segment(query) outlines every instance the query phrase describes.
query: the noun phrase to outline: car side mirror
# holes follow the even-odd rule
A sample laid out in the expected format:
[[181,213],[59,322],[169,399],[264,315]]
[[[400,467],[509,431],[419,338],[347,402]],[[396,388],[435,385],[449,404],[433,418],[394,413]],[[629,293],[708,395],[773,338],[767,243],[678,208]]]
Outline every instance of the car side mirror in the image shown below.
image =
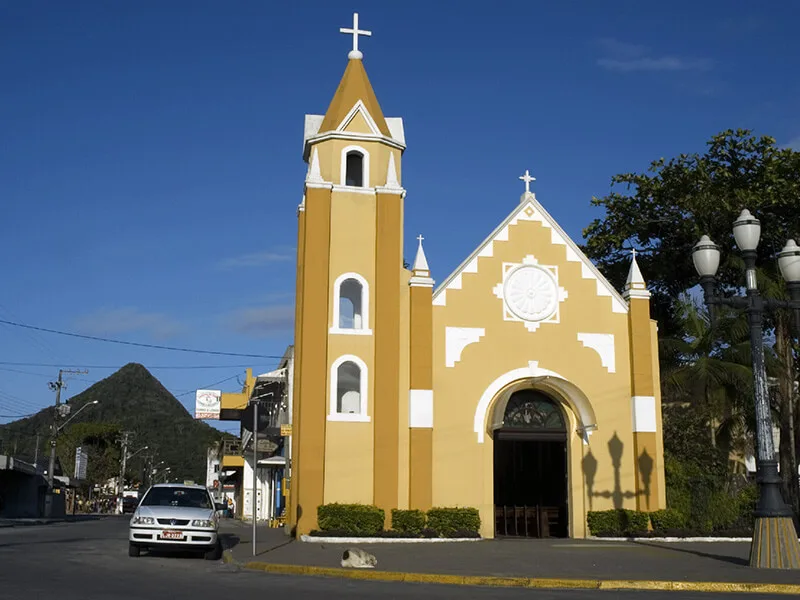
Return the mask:
[[227,510],[227,505],[224,503],[215,503],[216,512],[217,511],[223,511]]

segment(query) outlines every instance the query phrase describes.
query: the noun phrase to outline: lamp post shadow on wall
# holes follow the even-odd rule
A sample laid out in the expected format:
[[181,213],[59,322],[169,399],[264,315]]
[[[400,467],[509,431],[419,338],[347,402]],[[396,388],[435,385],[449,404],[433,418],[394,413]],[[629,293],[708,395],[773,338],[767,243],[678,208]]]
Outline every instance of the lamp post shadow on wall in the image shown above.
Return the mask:
[[794,240],[789,240],[778,256],[779,268],[789,290],[791,300],[763,299],[758,291],[756,277],[756,250],[760,237],[760,222],[745,209],[733,225],[734,238],[744,260],[746,269],[746,296],[725,297],[716,293],[716,275],[720,260],[720,249],[705,234],[694,247],[692,259],[699,276],[712,325],[716,306],[721,305],[744,311],[747,315],[750,333],[756,419],[756,478],[759,488],[759,500],[754,514],[755,522],[750,554],[750,567],[759,568],[800,569],[800,543],[794,526],[792,509],[784,501],[772,433],[772,423],[764,359],[762,317],[764,312],[788,308],[793,310],[797,336],[800,329],[800,249]]

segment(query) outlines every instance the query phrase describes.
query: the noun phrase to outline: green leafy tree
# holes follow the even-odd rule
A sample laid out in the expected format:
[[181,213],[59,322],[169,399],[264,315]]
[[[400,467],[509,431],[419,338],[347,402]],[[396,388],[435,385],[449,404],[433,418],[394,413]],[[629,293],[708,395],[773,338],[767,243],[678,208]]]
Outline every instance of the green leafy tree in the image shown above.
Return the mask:
[[[629,265],[628,248],[639,249],[641,267],[653,292],[654,315],[659,321],[662,335],[673,336],[680,331],[675,305],[681,294],[695,286],[698,279],[691,260],[692,247],[704,233],[724,250],[718,276],[723,292],[733,293],[741,288],[743,281],[743,264],[735,248],[731,225],[745,207],[761,220],[761,242],[758,249],[759,285],[766,294],[785,297],[787,292],[778,272],[775,257],[789,237],[800,235],[800,153],[778,147],[774,139],[767,136],[756,137],[748,130],[726,130],[711,138],[704,153],[683,154],[668,160],[664,158],[653,161],[646,173],[629,172],[613,176],[610,194],[592,200],[592,205],[604,208],[604,216],[593,221],[584,231],[586,241],[584,249],[618,287],[623,286]],[[799,424],[795,388],[797,355],[792,349],[788,315],[780,315],[767,322],[767,334],[772,336],[783,367],[778,375],[781,437],[781,473],[788,498],[798,509],[796,456],[799,450],[794,432]]]

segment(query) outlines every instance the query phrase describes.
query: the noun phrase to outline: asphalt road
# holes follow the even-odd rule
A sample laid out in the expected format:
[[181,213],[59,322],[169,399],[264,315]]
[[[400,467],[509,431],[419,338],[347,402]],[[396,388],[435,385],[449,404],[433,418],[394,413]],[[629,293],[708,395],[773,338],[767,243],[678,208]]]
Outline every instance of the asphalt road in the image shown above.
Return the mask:
[[[127,517],[110,517],[97,521],[8,528],[0,528],[0,599],[95,600],[151,600],[155,598],[184,599],[211,598],[244,600],[270,598],[336,599],[371,598],[437,598],[516,599],[529,598],[561,600],[595,600],[621,598],[656,600],[669,598],[714,600],[727,596],[707,593],[691,594],[660,592],[544,591],[394,583],[362,582],[321,578],[284,576],[245,571],[233,566],[189,556],[145,556],[130,559],[127,555]],[[728,597],[763,599],[771,596],[735,594]]]

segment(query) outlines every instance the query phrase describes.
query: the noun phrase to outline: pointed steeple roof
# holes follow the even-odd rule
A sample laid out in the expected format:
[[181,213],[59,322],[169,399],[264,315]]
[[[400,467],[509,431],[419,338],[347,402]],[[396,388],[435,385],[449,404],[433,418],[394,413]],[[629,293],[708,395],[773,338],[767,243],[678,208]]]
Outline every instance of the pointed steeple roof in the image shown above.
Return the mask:
[[411,278],[409,283],[413,287],[417,286],[422,287],[433,287],[434,281],[430,276],[430,271],[426,256],[423,247],[422,242],[424,238],[421,234],[417,239],[419,240],[418,248],[414,263],[412,267],[413,276]]
[[388,137],[392,137],[384,116],[360,58],[350,58],[340,83],[329,106],[319,129],[319,133],[336,130],[360,99],[382,134]]
[[417,238],[419,242],[418,248],[414,264],[412,269],[415,272],[423,271],[426,275],[430,271],[423,247],[422,242],[424,238],[421,235]]
[[649,298],[650,294],[636,259],[636,250],[632,248],[632,257],[624,292],[625,300],[632,297],[645,298]]

